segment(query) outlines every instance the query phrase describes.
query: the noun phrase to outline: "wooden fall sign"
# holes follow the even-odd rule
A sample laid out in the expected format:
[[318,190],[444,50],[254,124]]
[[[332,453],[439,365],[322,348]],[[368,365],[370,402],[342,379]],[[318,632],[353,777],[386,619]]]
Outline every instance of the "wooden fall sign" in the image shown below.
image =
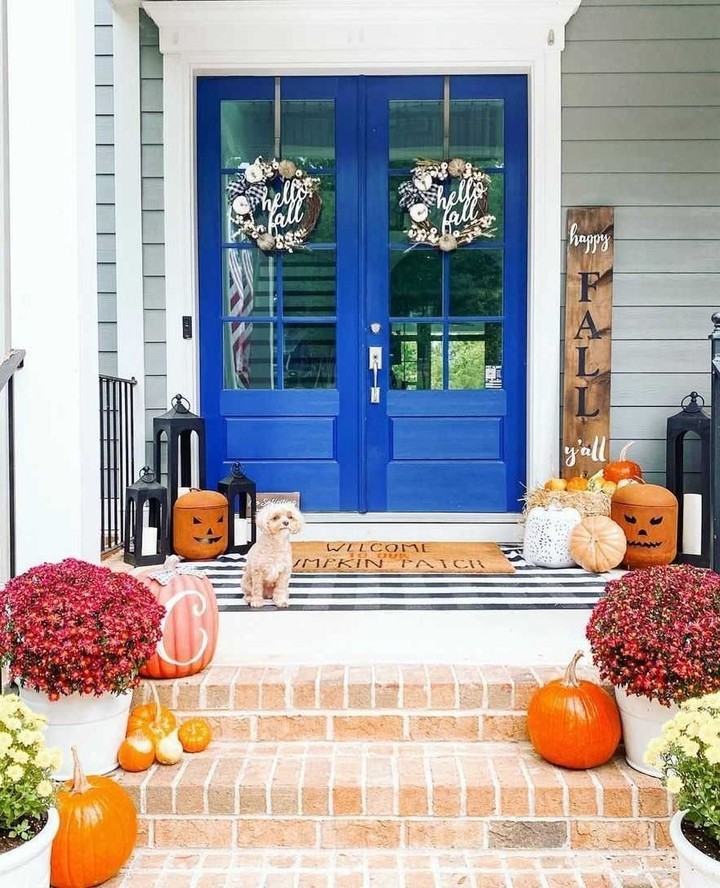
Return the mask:
[[612,291],[614,248],[614,208],[610,207],[569,208],[567,219],[567,241],[563,425],[561,459],[562,477],[567,478],[579,475],[590,476],[602,468],[609,457],[612,304]]

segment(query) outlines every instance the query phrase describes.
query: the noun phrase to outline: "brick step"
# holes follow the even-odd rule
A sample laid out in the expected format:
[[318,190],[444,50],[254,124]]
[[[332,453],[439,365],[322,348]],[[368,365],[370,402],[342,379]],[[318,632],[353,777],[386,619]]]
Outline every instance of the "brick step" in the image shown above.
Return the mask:
[[139,849],[119,876],[105,883],[106,888],[265,888],[425,888],[624,888],[676,888],[678,880],[674,854],[654,851],[612,854],[585,852],[512,851],[432,852],[332,852],[292,850],[271,850],[231,851],[205,848],[193,851],[178,848],[165,850]]
[[486,848],[661,849],[668,846],[667,820],[672,811],[671,798],[656,780],[633,771],[620,758],[591,772],[561,770],[541,760],[526,743],[260,743],[236,744],[215,742],[205,753],[186,757],[175,767],[156,766],[142,774],[122,774],[120,780],[134,797],[142,823],[142,842],[152,847],[286,847],[330,849],[368,847],[417,848]]

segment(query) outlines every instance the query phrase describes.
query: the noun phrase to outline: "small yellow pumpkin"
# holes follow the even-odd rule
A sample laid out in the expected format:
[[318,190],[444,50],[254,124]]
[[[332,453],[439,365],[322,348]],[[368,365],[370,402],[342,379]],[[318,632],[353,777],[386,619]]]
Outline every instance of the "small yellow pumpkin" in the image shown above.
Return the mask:
[[584,569],[591,572],[600,573],[613,569],[621,563],[626,551],[627,543],[624,531],[617,523],[607,516],[588,516],[576,525],[571,532],[569,542],[570,554],[574,561]]

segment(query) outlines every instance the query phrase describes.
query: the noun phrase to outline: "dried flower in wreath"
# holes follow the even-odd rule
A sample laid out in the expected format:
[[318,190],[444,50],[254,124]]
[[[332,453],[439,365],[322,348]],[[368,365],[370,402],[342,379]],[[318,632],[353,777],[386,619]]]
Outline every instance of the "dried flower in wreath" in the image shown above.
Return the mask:
[[[406,233],[413,244],[428,244],[446,252],[450,252],[481,237],[490,237],[494,235],[493,224],[496,217],[488,213],[488,189],[491,178],[480,169],[460,158],[454,158],[448,161],[435,162],[424,160],[417,161],[409,180],[402,182],[398,188],[398,201],[400,208],[406,210],[410,218],[410,226]],[[448,179],[457,181],[447,193],[444,184]]]
[[[234,236],[251,238],[263,252],[289,252],[305,246],[318,220],[322,204],[319,178],[310,176],[293,161],[287,159],[267,161],[260,156],[231,179],[226,188],[230,222],[235,228]],[[261,213],[265,221],[258,221]]]

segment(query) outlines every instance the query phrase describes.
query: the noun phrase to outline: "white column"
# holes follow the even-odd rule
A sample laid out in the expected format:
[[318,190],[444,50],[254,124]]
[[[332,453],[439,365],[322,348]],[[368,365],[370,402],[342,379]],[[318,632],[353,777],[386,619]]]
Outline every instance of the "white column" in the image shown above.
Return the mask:
[[134,392],[135,438],[133,446],[136,477],[145,460],[145,391],[142,239],[140,95],[139,8],[135,5],[116,5],[113,15],[113,79],[115,170],[116,268],[118,376],[128,378],[135,377],[137,381]]
[[100,545],[97,288],[96,283],[94,32],[94,4],[85,0],[8,0],[9,57],[11,274],[13,338],[27,350],[25,367],[16,377],[17,570],[21,571],[38,562],[72,556],[97,561]]
[[[0,357],[4,356],[12,345],[10,321],[9,250],[9,219],[7,117],[7,17],[6,0],[0,0]],[[9,513],[9,461],[7,415],[7,388],[0,395],[0,514],[6,517]],[[0,584],[10,576],[10,545],[9,520],[0,521]]]

